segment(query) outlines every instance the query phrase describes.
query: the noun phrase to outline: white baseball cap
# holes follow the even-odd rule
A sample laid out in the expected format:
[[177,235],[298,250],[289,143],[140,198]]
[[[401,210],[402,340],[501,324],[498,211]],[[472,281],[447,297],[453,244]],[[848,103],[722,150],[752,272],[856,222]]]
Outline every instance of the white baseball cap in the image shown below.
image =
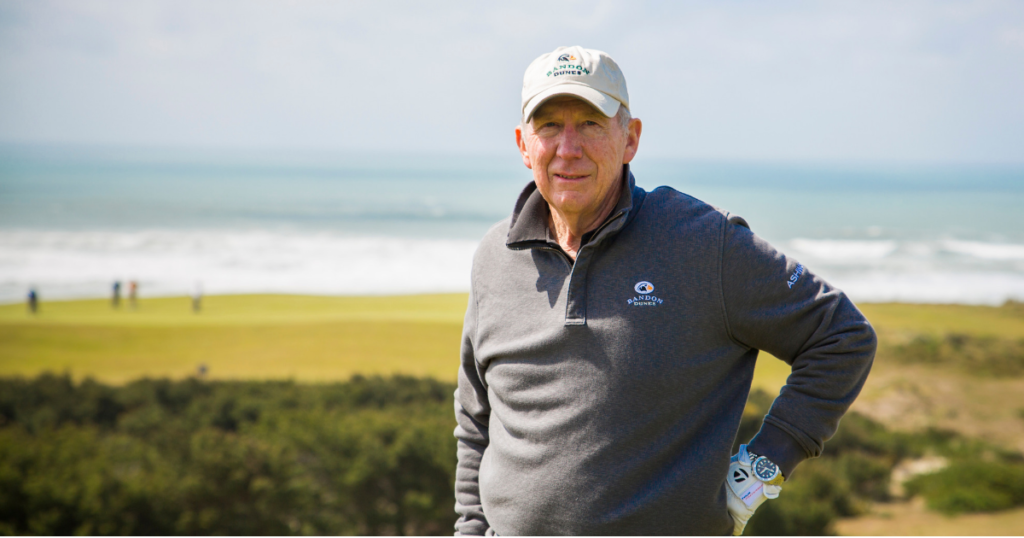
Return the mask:
[[522,94],[522,116],[524,121],[529,121],[536,109],[550,98],[561,95],[572,95],[587,101],[608,117],[615,117],[620,105],[629,108],[628,94],[625,78],[616,62],[604,52],[577,46],[558,48],[554,51],[542,55],[532,62],[525,72]]

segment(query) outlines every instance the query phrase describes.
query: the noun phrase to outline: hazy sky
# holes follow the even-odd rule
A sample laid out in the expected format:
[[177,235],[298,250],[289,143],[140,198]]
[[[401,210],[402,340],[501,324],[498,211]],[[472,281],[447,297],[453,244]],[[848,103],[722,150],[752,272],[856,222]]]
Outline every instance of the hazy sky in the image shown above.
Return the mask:
[[645,121],[640,154],[711,159],[1024,162],[1024,1],[679,2],[456,2],[70,1],[0,1],[0,141],[201,147],[294,148],[415,152],[513,152],[513,128],[518,121],[522,72],[533,58],[562,44],[604,49],[616,59],[627,76],[633,114]]

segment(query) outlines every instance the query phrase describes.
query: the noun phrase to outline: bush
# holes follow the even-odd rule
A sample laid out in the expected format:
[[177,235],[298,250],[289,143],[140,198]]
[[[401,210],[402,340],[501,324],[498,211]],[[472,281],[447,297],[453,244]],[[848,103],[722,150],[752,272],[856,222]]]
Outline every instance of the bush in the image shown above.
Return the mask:
[[890,456],[877,456],[861,453],[847,452],[839,455],[834,459],[835,463],[831,467],[837,476],[842,476],[850,486],[851,492],[859,498],[882,502],[890,500],[889,489],[890,477],[892,472],[893,460]]
[[452,509],[455,462],[451,385],[427,379],[354,377],[349,383],[302,386],[287,382],[220,382],[141,380],[122,387],[107,387],[88,381],[76,385],[66,376],[47,375],[31,380],[0,378],[0,533],[9,534],[450,534],[455,517]]
[[[883,427],[867,418],[856,414],[849,414],[843,420],[839,433],[828,443],[826,453],[820,458],[803,463],[787,481],[779,498],[763,504],[744,530],[746,535],[832,535],[832,526],[836,518],[858,514],[865,499],[883,499],[887,497],[889,478],[896,453],[909,453],[911,449],[907,440],[894,436]],[[763,391],[758,390],[751,393],[744,411],[735,448],[749,441],[760,428],[764,415],[769,411],[773,398]]]
[[[289,382],[223,382],[140,380],[118,388],[90,382],[74,383],[66,376],[46,375],[33,380],[0,378],[0,534],[228,534],[450,534],[453,522],[455,451],[452,385],[428,379],[357,377],[343,384],[299,385]],[[890,471],[898,460],[934,451],[958,463],[934,475],[918,477],[907,487],[927,498],[930,506],[948,513],[999,509],[1024,504],[1024,464],[1019,455],[1007,454],[949,432],[934,430],[918,434],[893,433],[867,418],[850,412],[820,458],[803,463],[787,481],[779,498],[764,504],[747,527],[747,534],[830,534],[836,518],[858,514],[867,500],[886,500]],[[747,442],[757,431],[774,398],[757,390],[747,400],[736,442]]]
[[937,473],[919,476],[906,483],[908,492],[922,495],[930,508],[950,515],[967,512],[983,512],[996,511],[1024,505],[1024,465],[1019,463],[1005,462],[968,461],[954,463]]
[[791,480],[787,481],[779,498],[763,503],[751,519],[745,531],[745,535],[834,535],[832,525],[838,517],[851,516],[859,513],[848,481],[837,468],[834,461],[822,458],[805,462]]
[[956,366],[974,375],[1013,376],[1024,375],[1024,339],[1014,340],[956,334],[948,334],[941,338],[929,335],[920,335],[907,344],[893,347],[892,352],[896,359],[904,362]]
[[[863,415],[848,413],[842,420],[836,435],[828,441],[822,457],[802,463],[787,480],[779,498],[763,504],[748,525],[745,535],[824,535],[833,533],[832,525],[837,518],[858,515],[869,501],[889,501],[889,484],[893,467],[901,460],[921,457],[928,453],[941,455],[956,463],[939,473],[921,476],[907,484],[908,493],[924,495],[931,508],[947,513],[1000,510],[1024,504],[1024,461],[1020,454],[999,450],[983,442],[962,437],[954,432],[932,429],[917,433],[892,432]],[[744,412],[737,443],[748,441],[759,429],[763,415],[771,406],[771,397],[760,391],[752,392]]]

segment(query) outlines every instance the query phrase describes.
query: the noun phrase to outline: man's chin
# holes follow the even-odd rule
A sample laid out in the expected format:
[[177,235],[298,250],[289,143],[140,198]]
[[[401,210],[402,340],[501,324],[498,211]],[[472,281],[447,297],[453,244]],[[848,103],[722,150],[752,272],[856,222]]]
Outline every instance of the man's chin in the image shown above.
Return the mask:
[[560,196],[556,195],[553,200],[548,202],[553,208],[559,212],[566,215],[587,213],[588,211],[593,209],[593,205],[591,197],[587,196]]

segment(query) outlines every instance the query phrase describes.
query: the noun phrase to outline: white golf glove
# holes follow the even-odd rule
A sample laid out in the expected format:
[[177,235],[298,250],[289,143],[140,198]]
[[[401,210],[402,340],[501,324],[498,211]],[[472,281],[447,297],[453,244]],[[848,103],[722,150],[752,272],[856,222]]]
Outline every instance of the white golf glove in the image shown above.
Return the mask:
[[728,510],[734,521],[734,536],[741,535],[748,521],[762,503],[766,500],[778,497],[782,487],[778,485],[770,485],[763,482],[754,474],[752,467],[753,459],[748,453],[745,445],[741,445],[738,453],[732,457],[727,478],[727,504]]

